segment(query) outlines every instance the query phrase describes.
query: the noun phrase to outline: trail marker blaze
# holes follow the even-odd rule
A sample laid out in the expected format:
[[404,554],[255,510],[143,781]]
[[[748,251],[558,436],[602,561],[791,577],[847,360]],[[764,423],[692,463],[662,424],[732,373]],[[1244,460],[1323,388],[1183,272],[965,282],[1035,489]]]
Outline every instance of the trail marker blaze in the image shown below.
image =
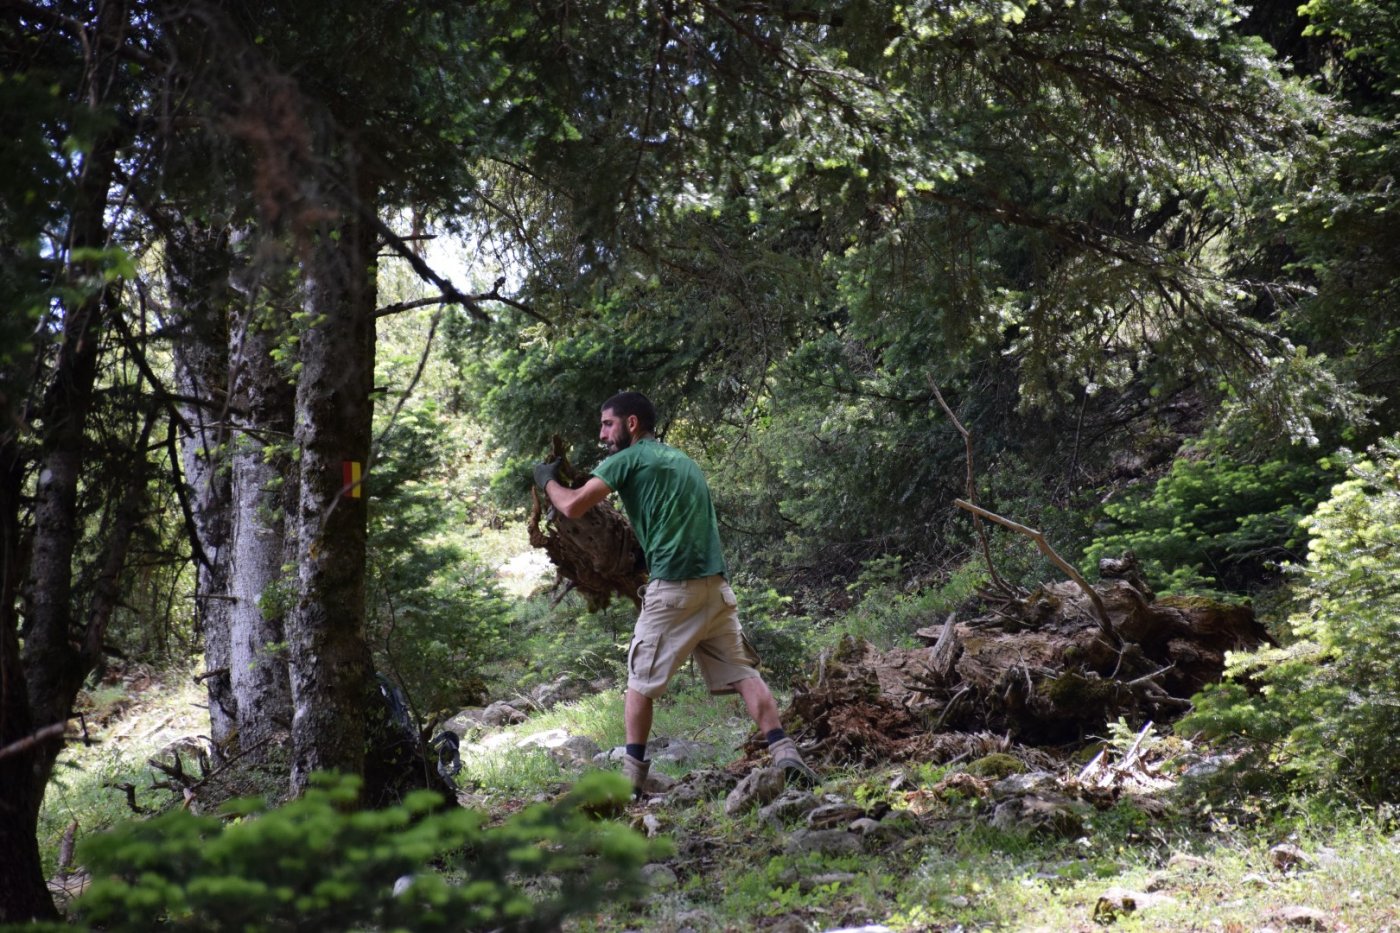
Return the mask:
[[342,496],[346,498],[358,499],[363,497],[362,466],[359,461],[343,461],[343,485]]

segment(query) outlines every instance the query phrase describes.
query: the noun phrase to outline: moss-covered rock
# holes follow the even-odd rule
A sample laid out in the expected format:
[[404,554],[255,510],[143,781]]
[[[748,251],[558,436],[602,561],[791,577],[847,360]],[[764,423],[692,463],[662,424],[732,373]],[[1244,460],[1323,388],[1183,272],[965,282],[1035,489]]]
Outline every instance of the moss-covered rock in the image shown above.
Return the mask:
[[1000,779],[1015,774],[1025,773],[1027,769],[1026,765],[1014,756],[1004,753],[994,753],[972,761],[965,769],[966,773],[979,777],[993,779]]

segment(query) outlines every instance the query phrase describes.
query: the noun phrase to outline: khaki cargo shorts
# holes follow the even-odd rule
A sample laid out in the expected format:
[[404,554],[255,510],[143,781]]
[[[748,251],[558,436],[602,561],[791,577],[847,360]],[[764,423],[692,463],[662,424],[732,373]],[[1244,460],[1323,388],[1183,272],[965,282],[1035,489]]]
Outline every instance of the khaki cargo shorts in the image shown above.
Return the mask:
[[732,683],[758,676],[759,657],[740,628],[735,595],[721,574],[683,581],[653,580],[648,584],[628,655],[628,687],[653,699],[663,694],[671,678],[687,659],[693,657],[711,694],[735,693]]

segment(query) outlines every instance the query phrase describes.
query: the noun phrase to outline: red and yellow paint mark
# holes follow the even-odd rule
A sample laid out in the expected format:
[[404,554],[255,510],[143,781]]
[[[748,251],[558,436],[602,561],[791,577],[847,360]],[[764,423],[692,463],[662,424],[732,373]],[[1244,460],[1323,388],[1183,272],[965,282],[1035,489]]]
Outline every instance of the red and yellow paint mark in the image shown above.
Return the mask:
[[362,464],[358,461],[343,461],[343,483],[342,496],[346,498],[358,499],[363,497]]

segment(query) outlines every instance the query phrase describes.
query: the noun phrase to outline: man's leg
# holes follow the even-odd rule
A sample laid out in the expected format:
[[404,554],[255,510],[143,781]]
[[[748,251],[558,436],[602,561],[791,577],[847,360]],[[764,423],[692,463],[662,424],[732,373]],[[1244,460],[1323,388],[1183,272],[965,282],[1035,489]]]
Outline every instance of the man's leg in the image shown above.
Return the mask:
[[734,682],[731,686],[744,700],[750,715],[769,741],[769,749],[775,767],[782,768],[789,782],[810,787],[818,783],[817,776],[804,762],[793,740],[783,733],[777,704],[763,678],[757,676]]
[[743,699],[751,717],[764,734],[781,727],[779,712],[776,701],[766,683],[761,677],[750,677],[736,682],[731,685]]
[[632,784],[634,797],[642,797],[651,762],[645,758],[645,747],[652,724],[654,708],[652,699],[630,687],[626,690],[624,705],[624,721],[626,741],[628,750],[623,759],[623,772]]
[[645,744],[649,736],[653,719],[653,699],[631,688],[627,688],[625,696],[624,719],[626,740],[628,744]]

